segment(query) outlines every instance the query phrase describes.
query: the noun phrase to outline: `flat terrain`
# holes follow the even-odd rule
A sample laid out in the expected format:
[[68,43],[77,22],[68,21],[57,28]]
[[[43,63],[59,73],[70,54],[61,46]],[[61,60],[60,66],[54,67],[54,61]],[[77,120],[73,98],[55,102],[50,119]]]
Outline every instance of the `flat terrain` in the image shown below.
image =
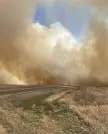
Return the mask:
[[105,87],[97,86],[99,87],[91,86],[80,86],[82,87],[77,86],[71,87],[73,86],[64,86],[60,85],[48,86],[27,86],[5,85],[1,85],[0,90],[0,134],[35,134],[45,134],[43,133],[50,134],[108,134],[108,87],[103,86]]

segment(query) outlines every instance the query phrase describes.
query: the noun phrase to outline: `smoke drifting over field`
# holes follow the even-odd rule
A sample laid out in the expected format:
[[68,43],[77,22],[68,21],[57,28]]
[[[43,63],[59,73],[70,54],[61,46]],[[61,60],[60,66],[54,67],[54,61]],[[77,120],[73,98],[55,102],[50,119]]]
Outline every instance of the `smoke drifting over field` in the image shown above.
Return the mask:
[[[104,21],[100,19],[103,18],[97,13],[104,13],[104,3],[102,9],[97,10],[98,12],[92,17],[89,29],[85,35],[85,37],[79,42],[75,41],[72,36],[71,33],[58,23],[50,26],[50,28],[45,27],[38,24],[32,24],[32,18],[34,11],[34,6],[36,2],[35,0],[10,0],[8,1],[2,1],[2,4],[0,4],[0,84],[10,84],[14,83],[15,84],[69,84],[94,83],[98,82],[100,83],[107,84],[108,82],[108,40],[107,35],[108,37],[108,31]],[[95,2],[95,6],[99,7],[99,4]],[[108,4],[107,2],[105,6]]]

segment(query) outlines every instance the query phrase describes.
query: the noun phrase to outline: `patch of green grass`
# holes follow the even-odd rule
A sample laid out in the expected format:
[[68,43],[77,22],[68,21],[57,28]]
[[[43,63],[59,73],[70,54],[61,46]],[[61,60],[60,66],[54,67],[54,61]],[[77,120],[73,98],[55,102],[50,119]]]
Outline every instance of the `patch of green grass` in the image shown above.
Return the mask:
[[36,106],[40,106],[40,105],[44,104],[44,100],[52,94],[50,92],[49,94],[37,95],[34,97],[24,100],[23,100],[19,103],[19,107],[20,106],[27,110],[31,110],[32,106],[35,104]]
[[38,113],[42,113],[44,110],[52,110],[52,106],[45,101],[45,99],[46,99],[51,95],[53,94],[51,93],[46,94],[36,95],[36,96],[29,99],[24,100],[20,101],[21,102],[17,104],[16,107],[23,107],[25,111],[26,110],[33,110],[31,111],[36,112],[36,114]]

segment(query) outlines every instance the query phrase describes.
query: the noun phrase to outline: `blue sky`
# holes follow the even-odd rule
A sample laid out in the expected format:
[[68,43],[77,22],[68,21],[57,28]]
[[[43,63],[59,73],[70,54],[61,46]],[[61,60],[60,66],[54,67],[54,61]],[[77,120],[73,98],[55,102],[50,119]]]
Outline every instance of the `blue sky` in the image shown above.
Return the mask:
[[74,36],[78,37],[83,33],[84,29],[87,25],[90,17],[90,6],[83,3],[84,4],[75,4],[70,6],[67,4],[67,0],[62,0],[62,2],[55,1],[53,4],[47,3],[48,4],[42,3],[38,3],[36,6],[36,12],[34,16],[34,22],[35,22],[39,21],[38,22],[43,25],[48,26],[53,23],[58,22],[58,21],[62,23],[61,24],[70,30],[74,35]]

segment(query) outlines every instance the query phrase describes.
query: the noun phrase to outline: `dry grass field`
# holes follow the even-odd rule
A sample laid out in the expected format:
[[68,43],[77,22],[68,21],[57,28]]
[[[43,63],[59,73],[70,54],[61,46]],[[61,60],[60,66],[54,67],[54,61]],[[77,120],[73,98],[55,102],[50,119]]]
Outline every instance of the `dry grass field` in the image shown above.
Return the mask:
[[26,93],[17,94],[11,95],[13,94],[7,95],[1,95],[0,102],[0,134],[54,134],[108,134],[108,87],[91,87],[83,86],[75,89],[66,87],[65,89],[59,91],[49,92],[43,92],[41,93],[34,91]]

